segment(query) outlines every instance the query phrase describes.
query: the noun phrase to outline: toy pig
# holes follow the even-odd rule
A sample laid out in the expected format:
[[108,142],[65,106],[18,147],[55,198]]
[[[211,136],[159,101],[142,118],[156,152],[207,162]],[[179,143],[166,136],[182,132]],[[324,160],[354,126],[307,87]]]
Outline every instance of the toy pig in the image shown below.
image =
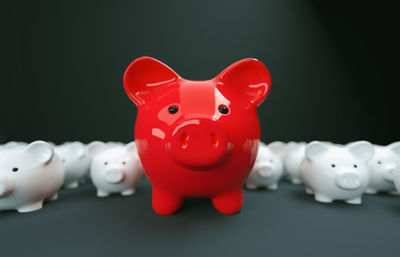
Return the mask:
[[257,107],[268,94],[272,82],[268,69],[257,59],[246,59],[236,62],[214,78],[209,80],[195,81],[184,79],[163,63],[150,57],[141,57],[132,62],[126,70],[123,81],[126,93],[138,107],[135,129],[135,140],[144,170],[152,186],[152,205],[155,212],[162,215],[172,214],[179,210],[185,197],[208,197],[216,209],[223,214],[233,214],[241,211],[242,201],[242,186],[256,159],[260,136],[260,128],[257,113]]
[[89,171],[90,161],[90,157],[84,144],[80,142],[69,142],[55,147],[55,153],[59,156],[63,163],[65,172],[65,176],[64,187],[67,188],[77,188],[81,179],[86,177],[86,176]]
[[16,147],[5,150],[0,153],[0,210],[12,210],[16,209],[19,212],[28,212],[37,210],[42,208],[43,200],[55,200],[57,197],[57,193],[62,185],[64,178],[64,173],[62,163],[54,153],[54,148],[44,141],[36,141],[24,147]]
[[310,143],[306,146],[305,153],[306,158],[303,161],[301,168],[301,175],[306,187],[306,192],[314,195],[316,201],[328,203],[334,200],[343,200],[350,204],[361,204],[361,197],[368,185],[369,179],[367,167],[367,162],[374,154],[374,148],[369,142],[363,141],[354,142],[344,146],[340,146],[315,141]]
[[294,184],[302,184],[303,182],[300,175],[300,170],[301,164],[303,160],[305,157],[305,151],[306,143],[302,142],[298,143],[294,142],[289,142],[286,147],[285,154],[283,158],[284,168],[287,178]]
[[397,193],[395,186],[393,182],[394,177],[393,177],[396,170],[399,169],[400,163],[400,142],[396,142],[389,145],[385,146],[374,145],[375,153],[372,159],[368,163],[368,168],[370,179],[369,184],[365,192],[371,194],[375,194],[379,192]]
[[92,158],[92,161],[90,170],[91,178],[97,189],[97,197],[104,197],[108,196],[112,193],[118,193],[125,196],[135,194],[135,187],[142,175],[142,170],[135,143],[133,142],[125,146],[123,145],[107,144],[99,142],[93,143],[89,146],[89,152]]
[[260,144],[256,160],[254,165],[246,181],[245,186],[247,189],[252,190],[256,189],[260,187],[265,187],[270,190],[276,190],[278,187],[278,182],[281,177],[283,173],[283,165],[282,161],[280,157],[285,150],[285,144],[281,142],[274,142],[266,146],[263,142]]
[[395,171],[393,175],[393,180],[396,190],[397,188],[398,193],[400,193],[400,167],[398,167]]

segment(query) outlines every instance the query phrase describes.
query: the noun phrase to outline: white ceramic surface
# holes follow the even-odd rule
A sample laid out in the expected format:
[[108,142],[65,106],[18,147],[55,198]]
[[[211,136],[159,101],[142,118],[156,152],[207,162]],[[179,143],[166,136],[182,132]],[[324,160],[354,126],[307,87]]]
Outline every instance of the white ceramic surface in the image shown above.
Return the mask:
[[19,212],[28,212],[37,210],[42,208],[44,200],[56,200],[58,191],[62,185],[64,178],[64,173],[61,161],[54,153],[53,147],[44,141],[36,141],[23,147],[14,147],[0,152],[0,210],[16,210]]
[[329,203],[335,200],[343,200],[350,204],[361,204],[361,197],[368,185],[369,179],[367,164],[368,160],[372,158],[374,154],[374,147],[369,142],[361,141],[351,143],[345,146],[341,146],[323,143],[318,141],[315,141],[308,144],[305,151],[306,158],[303,160],[301,168],[301,176],[305,184],[307,193],[314,194],[315,201]]
[[78,188],[80,180],[86,177],[89,171],[90,163],[90,157],[84,144],[80,142],[68,142],[61,145],[55,147],[55,151],[61,160],[64,166],[65,176],[64,187],[69,188]]
[[245,183],[245,187],[250,190],[256,189],[260,187],[265,187],[271,190],[276,190],[278,187],[278,182],[281,177],[283,173],[283,164],[280,156],[284,153],[285,144],[281,142],[274,142],[267,145],[261,143],[258,151],[257,158],[253,167]]
[[400,142],[396,142],[391,144],[387,146],[374,145],[375,153],[372,159],[368,163],[368,168],[370,179],[369,184],[365,192],[371,194],[375,194],[379,192],[397,193],[393,180],[395,171],[399,168],[400,164]]
[[114,193],[118,193],[122,195],[130,195],[134,194],[136,190],[135,188],[142,175],[143,171],[137,151],[135,143],[133,142],[126,145],[106,144],[99,142],[93,143],[89,146],[89,152],[92,158],[92,161],[90,171],[92,180],[97,189],[97,196],[104,197]]
[[294,184],[302,184],[303,182],[301,178],[300,173],[301,164],[303,160],[305,157],[305,151],[306,143],[304,142],[289,142],[286,146],[285,153],[283,158],[284,168],[285,174],[288,180],[292,182]]

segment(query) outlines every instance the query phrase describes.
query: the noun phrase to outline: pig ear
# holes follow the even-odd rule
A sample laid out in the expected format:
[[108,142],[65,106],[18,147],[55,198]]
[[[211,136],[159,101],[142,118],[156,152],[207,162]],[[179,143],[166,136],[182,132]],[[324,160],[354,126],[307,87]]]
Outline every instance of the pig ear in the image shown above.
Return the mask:
[[388,148],[398,156],[400,157],[400,140],[399,142],[395,142],[389,145],[388,144]]
[[43,141],[34,141],[25,148],[24,151],[29,154],[33,158],[41,163],[46,164],[50,162],[53,158],[54,154],[54,148],[49,144]]
[[15,141],[10,141],[3,145],[4,148],[11,148],[15,147],[19,145],[19,143]]
[[140,57],[135,60],[130,64],[126,70],[123,78],[123,82],[125,90],[128,95],[133,102],[138,106],[142,105],[146,103],[146,98],[150,95],[152,91],[156,89],[167,85],[176,81],[180,77],[173,70],[163,63],[153,58],[149,57]]
[[286,146],[286,151],[288,152],[293,151],[299,147],[298,145],[299,144],[293,141],[291,141],[287,143]]
[[85,157],[84,156],[86,152],[86,148],[84,144],[80,142],[76,141],[78,142],[72,142],[69,147],[70,151],[79,158]]
[[247,104],[258,106],[265,98],[270,90],[271,82],[271,77],[269,72],[265,65],[256,59],[249,58],[238,61],[227,68],[217,76],[218,84],[218,89],[225,92],[229,95],[232,94],[237,95],[239,99],[244,99]]
[[316,158],[320,155],[327,151],[329,148],[330,147],[321,142],[317,141],[313,141],[307,145],[305,150],[305,154],[308,159],[312,160]]
[[134,152],[138,150],[137,149],[135,142],[131,142],[125,146],[126,151],[130,152]]
[[93,157],[106,149],[107,149],[108,146],[104,143],[99,141],[94,141],[89,144],[87,148],[90,156]]
[[358,141],[348,144],[346,147],[348,150],[350,152],[355,156],[361,160],[366,161],[372,158],[373,156],[375,151],[373,145],[370,143],[366,141]]
[[286,146],[285,143],[278,141],[274,141],[276,142],[273,142],[269,144],[268,143],[268,148],[273,152],[278,155],[281,156],[285,153]]
[[289,152],[294,151],[303,147],[308,144],[304,143],[306,142],[297,142],[291,141],[286,144],[286,152]]

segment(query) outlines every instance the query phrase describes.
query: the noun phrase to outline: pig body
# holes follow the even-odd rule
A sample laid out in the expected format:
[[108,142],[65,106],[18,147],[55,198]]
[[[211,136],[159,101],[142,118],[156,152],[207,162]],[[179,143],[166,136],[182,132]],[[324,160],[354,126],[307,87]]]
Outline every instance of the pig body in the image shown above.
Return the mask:
[[79,186],[79,181],[85,178],[89,172],[90,162],[90,157],[88,153],[85,145],[80,142],[69,142],[55,147],[56,153],[62,161],[64,168],[65,173],[64,188],[75,188]]
[[285,145],[281,142],[275,142],[268,145],[262,143],[260,144],[256,160],[254,165],[246,181],[245,186],[247,189],[252,190],[256,189],[260,187],[266,187],[267,189],[274,190],[278,189],[278,183],[283,173],[283,165],[282,161],[280,157],[281,153],[283,153]]
[[400,143],[399,142],[386,146],[374,145],[375,153],[372,159],[368,163],[368,168],[370,180],[369,179],[369,184],[365,192],[371,194],[375,194],[379,192],[385,192],[392,193],[396,191],[396,189],[393,181],[394,177],[393,177],[396,170],[399,169],[400,163],[399,164],[400,147]]
[[301,165],[305,157],[305,151],[306,143],[300,142],[302,143],[289,142],[287,146],[286,147],[285,154],[283,158],[283,159],[285,174],[289,181],[290,181],[294,184],[302,184],[303,182],[300,173]]
[[135,60],[127,69],[124,76],[124,86],[128,95],[138,107],[135,129],[135,140],[144,170],[152,186],[152,207],[158,214],[167,215],[174,213],[180,208],[185,197],[205,197],[210,198],[215,208],[223,214],[233,214],[240,211],[242,204],[242,186],[255,161],[260,137],[260,128],[257,113],[257,107],[267,95],[271,81],[269,73],[265,66],[255,59],[245,59],[230,66],[214,79],[201,81],[191,81],[182,78],[166,65],[152,58],[144,57]]
[[396,190],[397,188],[398,193],[400,193],[400,168],[398,168],[395,172],[393,176],[393,180]]
[[90,170],[92,182],[93,182],[97,189],[97,197],[105,197],[111,194],[116,193],[127,196],[135,193],[135,186],[143,174],[135,143],[133,142],[125,146],[123,145],[107,145],[100,142],[96,144],[92,144],[89,148],[89,152],[92,157],[92,161]]
[[54,153],[53,147],[42,141],[36,141],[24,147],[16,147],[0,152],[0,210],[11,210],[15,209],[19,212],[28,212],[37,210],[41,208],[44,200],[56,200],[58,191],[62,185],[64,178],[64,173],[62,163]]
[[307,145],[305,153],[306,157],[303,161],[301,168],[301,175],[306,187],[306,192],[314,195],[316,201],[328,203],[334,200],[343,200],[351,204],[360,204],[362,195],[368,185],[369,177],[367,167],[367,161],[374,155],[374,148],[370,143],[363,141],[355,142],[345,146],[338,146],[315,141]]

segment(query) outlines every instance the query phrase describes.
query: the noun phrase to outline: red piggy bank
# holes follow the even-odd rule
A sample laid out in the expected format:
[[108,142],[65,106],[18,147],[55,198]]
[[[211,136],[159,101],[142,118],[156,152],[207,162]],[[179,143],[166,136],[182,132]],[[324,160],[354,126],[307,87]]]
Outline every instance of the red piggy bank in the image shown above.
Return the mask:
[[161,215],[170,215],[179,210],[185,197],[209,197],[214,207],[223,214],[235,214],[241,210],[242,202],[242,186],[256,159],[260,137],[260,129],[257,112],[257,107],[265,98],[270,90],[271,80],[270,74],[266,67],[258,60],[249,58],[237,62],[227,68],[215,78],[208,80],[195,81],[182,78],[170,68],[158,60],[148,57],[142,57],[133,61],[126,70],[123,80],[125,90],[132,101],[137,105],[138,111],[135,127],[135,141],[144,170],[152,186],[152,205],[155,212]]

